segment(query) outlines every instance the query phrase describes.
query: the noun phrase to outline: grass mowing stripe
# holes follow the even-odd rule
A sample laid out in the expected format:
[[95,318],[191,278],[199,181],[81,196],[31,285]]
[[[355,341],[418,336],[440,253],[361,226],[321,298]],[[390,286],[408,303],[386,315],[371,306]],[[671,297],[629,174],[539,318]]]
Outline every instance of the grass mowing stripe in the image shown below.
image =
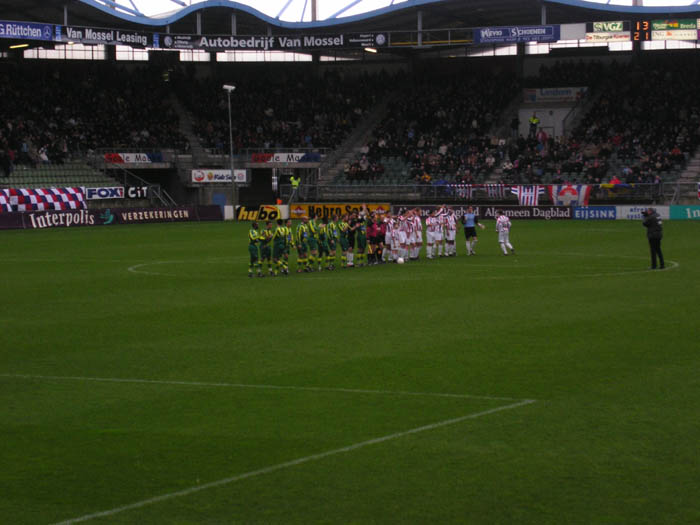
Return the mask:
[[219,387],[283,390],[322,392],[338,392],[362,394],[375,394],[405,396],[438,397],[511,401],[520,401],[521,399],[509,397],[461,394],[399,391],[321,387],[310,387],[275,385],[248,384],[217,382],[205,382],[137,379],[70,376],[57,376],[14,374],[0,374],[0,377],[31,379],[64,380],[125,383],[173,385]]
[[249,478],[266,474],[335,455],[356,450],[368,446],[378,444],[403,437],[459,423],[467,420],[474,419],[495,413],[516,408],[534,403],[535,400],[527,399],[518,402],[430,424],[400,432],[364,441],[343,447],[304,457],[208,483],[171,493],[158,496],[123,506],[59,522],[54,525],[68,525],[87,521],[98,518],[111,516],[123,512],[139,508],[175,498],[187,496],[205,490],[222,486]]

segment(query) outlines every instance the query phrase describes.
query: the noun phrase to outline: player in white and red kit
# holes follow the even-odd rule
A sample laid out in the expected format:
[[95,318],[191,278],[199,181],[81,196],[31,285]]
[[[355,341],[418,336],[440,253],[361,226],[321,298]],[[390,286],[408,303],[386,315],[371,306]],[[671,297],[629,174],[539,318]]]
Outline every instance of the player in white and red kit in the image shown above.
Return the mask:
[[443,257],[443,243],[444,233],[446,225],[446,209],[442,207],[436,211],[435,217],[437,220],[437,228],[434,234],[434,240],[437,251],[434,255],[437,257]]
[[409,228],[409,222],[405,215],[398,215],[398,235],[399,253],[399,257],[403,258],[406,262],[408,259],[408,252],[407,247]]
[[411,256],[412,259],[418,260],[420,252],[423,242],[423,236],[422,232],[423,228],[420,214],[420,210],[416,208],[413,211],[413,248],[414,252]]
[[509,240],[509,233],[511,226],[511,220],[506,216],[502,210],[499,210],[496,222],[496,230],[498,233],[498,240],[504,255],[508,255],[507,248],[513,256],[515,253],[514,249]]
[[433,211],[426,219],[426,254],[428,259],[434,259],[436,233],[439,228],[439,220],[437,217],[437,211]]
[[456,256],[456,242],[457,220],[456,216],[451,206],[447,211],[445,218],[445,242],[446,240],[445,252],[447,256]]

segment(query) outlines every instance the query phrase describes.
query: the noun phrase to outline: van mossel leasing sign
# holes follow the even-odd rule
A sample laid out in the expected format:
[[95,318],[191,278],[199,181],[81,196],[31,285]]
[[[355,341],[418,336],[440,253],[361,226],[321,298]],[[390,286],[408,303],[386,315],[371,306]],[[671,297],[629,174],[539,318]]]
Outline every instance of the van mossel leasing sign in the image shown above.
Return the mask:
[[474,30],[474,43],[503,43],[526,42],[534,41],[541,42],[554,42],[560,39],[560,25],[547,25],[545,26],[518,26],[488,27],[478,28]]

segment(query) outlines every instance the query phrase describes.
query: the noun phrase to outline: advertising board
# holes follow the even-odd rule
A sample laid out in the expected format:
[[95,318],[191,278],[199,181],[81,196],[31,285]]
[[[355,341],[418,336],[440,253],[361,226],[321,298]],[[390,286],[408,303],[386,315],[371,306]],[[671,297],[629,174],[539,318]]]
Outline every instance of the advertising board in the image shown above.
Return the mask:
[[616,206],[617,220],[641,220],[642,216],[641,212],[651,207],[653,207],[662,219],[670,219],[670,206],[659,206],[640,205],[636,206]]
[[171,222],[214,221],[223,220],[222,212],[220,206],[183,206],[167,208],[115,208],[99,210],[39,211],[6,213],[0,214],[0,229],[55,229],[85,226],[104,226],[108,225]]
[[[298,219],[304,216],[329,217],[336,215],[340,216],[346,213],[359,212],[362,208],[362,203],[314,203],[310,204],[292,204],[289,211],[291,219]],[[385,213],[389,212],[391,208],[390,203],[366,203],[367,208],[370,212]]]
[[[229,169],[193,169],[191,172],[191,182],[196,183],[232,183],[231,170]],[[247,182],[247,173],[245,169],[234,169],[234,175],[237,183],[243,184]]]
[[[492,206],[475,205],[471,206],[476,214],[482,219],[494,219],[498,216],[496,211],[503,210],[508,217],[519,220],[569,220],[573,218],[572,208],[567,206]],[[438,205],[422,205],[417,207],[420,211],[423,218],[442,207]],[[469,205],[452,206],[456,216],[461,218],[467,211]],[[411,207],[393,205],[392,208],[392,214],[398,214]]]
[[700,205],[671,205],[670,208],[670,219],[675,220],[700,220]]
[[613,220],[617,218],[617,206],[587,206],[585,207],[574,207],[573,219],[578,220]]

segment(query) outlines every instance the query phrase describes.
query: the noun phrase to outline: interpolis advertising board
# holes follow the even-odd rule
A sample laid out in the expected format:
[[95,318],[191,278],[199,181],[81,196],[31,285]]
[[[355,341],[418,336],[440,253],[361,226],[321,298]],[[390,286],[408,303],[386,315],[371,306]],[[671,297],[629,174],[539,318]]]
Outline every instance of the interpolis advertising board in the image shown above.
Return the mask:
[[221,207],[216,205],[210,206],[182,206],[167,208],[110,208],[98,210],[43,211],[4,213],[0,214],[0,229],[57,229],[87,226],[102,226],[167,222],[223,221]]

